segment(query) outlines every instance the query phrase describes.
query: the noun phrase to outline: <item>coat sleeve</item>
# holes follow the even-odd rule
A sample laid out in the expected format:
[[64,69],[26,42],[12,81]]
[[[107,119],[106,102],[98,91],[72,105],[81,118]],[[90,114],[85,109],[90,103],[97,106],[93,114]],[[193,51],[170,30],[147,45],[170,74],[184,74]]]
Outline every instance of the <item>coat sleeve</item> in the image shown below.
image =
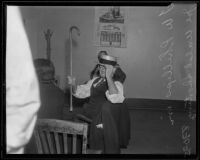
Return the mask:
[[112,103],[123,103],[124,99],[125,99],[124,95],[123,86],[121,82],[117,81],[114,82],[118,90],[118,93],[116,94],[109,94],[109,93],[108,89],[105,94],[106,94],[107,99]]
[[20,154],[24,152],[24,147],[28,142],[31,138],[36,121],[37,117],[37,112],[40,106],[39,90],[37,77],[33,65],[31,52],[26,33],[23,25],[22,20],[20,13],[19,8],[15,6],[7,6],[7,33],[6,56],[6,130],[7,136],[6,134],[7,154]]
[[93,83],[96,78],[92,78],[94,79],[89,80],[86,84],[78,85],[76,91],[76,93],[74,95],[75,97],[80,98],[86,98],[90,96],[90,90]]

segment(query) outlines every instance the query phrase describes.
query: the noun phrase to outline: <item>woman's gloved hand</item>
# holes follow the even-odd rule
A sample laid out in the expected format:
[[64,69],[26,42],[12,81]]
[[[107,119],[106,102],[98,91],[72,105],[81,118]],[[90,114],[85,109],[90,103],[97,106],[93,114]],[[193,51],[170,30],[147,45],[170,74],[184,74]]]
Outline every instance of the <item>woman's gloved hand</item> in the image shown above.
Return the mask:
[[106,65],[108,64],[105,65],[106,71],[106,77],[109,78],[113,78],[113,76],[116,70],[116,68],[111,65]]
[[67,76],[68,82],[69,85],[73,85],[73,87],[76,83],[74,82],[76,82],[76,78],[71,76]]

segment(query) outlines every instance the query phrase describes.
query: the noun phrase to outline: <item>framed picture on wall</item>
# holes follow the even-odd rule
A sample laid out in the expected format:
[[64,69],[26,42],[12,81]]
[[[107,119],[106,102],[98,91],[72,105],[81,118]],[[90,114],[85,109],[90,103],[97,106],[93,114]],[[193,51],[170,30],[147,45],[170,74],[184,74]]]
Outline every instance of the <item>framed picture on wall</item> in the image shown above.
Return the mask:
[[126,46],[127,39],[126,22],[127,16],[125,7],[113,6],[115,7],[95,7],[95,31],[94,35],[95,43],[96,46],[108,47],[112,47],[125,48]]

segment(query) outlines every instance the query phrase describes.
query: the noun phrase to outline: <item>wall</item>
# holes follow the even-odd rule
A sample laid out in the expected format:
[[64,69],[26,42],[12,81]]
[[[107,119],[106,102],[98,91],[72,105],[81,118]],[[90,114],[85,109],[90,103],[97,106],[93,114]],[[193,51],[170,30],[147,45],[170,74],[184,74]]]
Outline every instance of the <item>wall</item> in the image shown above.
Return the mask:
[[23,19],[24,24],[30,45],[32,53],[32,55],[34,59],[38,57],[38,51],[37,53],[38,48],[36,47],[38,47],[37,43],[38,27],[37,29],[38,25],[38,17],[39,17],[37,12],[36,7],[20,7],[21,11],[21,12]]
[[[49,28],[54,32],[51,40],[52,58],[56,68],[56,74],[60,76],[61,82],[60,86],[63,88],[68,87],[66,84],[66,78],[69,73],[69,29],[71,25],[79,26],[81,33],[79,38],[74,31],[72,35],[74,39],[73,56],[73,74],[77,79],[77,83],[82,83],[89,78],[89,73],[97,61],[96,57],[99,50],[107,50],[110,54],[119,58],[119,63],[122,69],[126,72],[127,76],[124,86],[125,96],[129,98],[171,99],[178,100],[184,100],[188,95],[189,86],[184,86],[183,83],[187,74],[186,70],[184,67],[187,63],[189,57],[185,56],[189,49],[187,39],[185,34],[188,30],[192,29],[192,44],[195,49],[196,45],[196,11],[194,11],[191,17],[193,21],[190,23],[186,22],[187,14],[184,14],[184,10],[193,7],[190,5],[176,4],[172,10],[164,15],[160,16],[158,15],[167,7],[127,7],[127,12],[128,16],[127,23],[127,32],[128,36],[127,43],[127,48],[111,48],[95,47],[93,44],[94,23],[95,11],[94,7],[29,7],[29,11],[30,17],[25,14],[26,27],[30,35],[33,50],[34,58],[46,58],[46,43],[43,32]],[[176,83],[170,83],[169,76],[162,76],[167,71],[162,68],[168,65],[167,55],[161,60],[158,58],[165,52],[167,48],[162,48],[160,44],[171,37],[175,38],[174,39],[173,51],[171,53],[173,60],[172,68],[171,72],[173,72],[172,80],[176,80]],[[191,72],[192,76],[192,86],[190,95],[192,95],[192,100],[195,100],[196,89],[196,52],[194,48],[193,55]],[[173,19],[173,29],[169,30],[167,25],[162,23],[171,18]],[[171,91],[171,95],[165,96]]]

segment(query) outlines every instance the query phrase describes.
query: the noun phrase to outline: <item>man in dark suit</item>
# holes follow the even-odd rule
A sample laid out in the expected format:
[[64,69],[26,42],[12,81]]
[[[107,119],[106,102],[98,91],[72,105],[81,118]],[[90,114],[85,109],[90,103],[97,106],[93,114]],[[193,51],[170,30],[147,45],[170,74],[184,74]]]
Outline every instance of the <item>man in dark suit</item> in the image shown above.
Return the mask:
[[63,91],[56,85],[54,76],[55,74],[55,69],[53,64],[51,61],[44,59],[35,59],[34,62],[38,76],[40,84],[40,89],[41,105],[40,109],[38,113],[38,118],[44,118],[59,119],[63,119],[62,114],[63,116],[63,108],[65,104],[65,95]]
[[[50,61],[46,59],[35,59],[34,62],[39,81],[40,93],[41,102],[41,106],[38,112],[38,118],[57,119],[63,119],[63,109],[65,105],[65,95],[63,91],[56,85],[54,77],[55,73],[55,69],[53,63]],[[31,154],[37,153],[36,148],[36,146],[34,141],[34,137],[33,135],[30,142],[27,146],[24,153]]]

